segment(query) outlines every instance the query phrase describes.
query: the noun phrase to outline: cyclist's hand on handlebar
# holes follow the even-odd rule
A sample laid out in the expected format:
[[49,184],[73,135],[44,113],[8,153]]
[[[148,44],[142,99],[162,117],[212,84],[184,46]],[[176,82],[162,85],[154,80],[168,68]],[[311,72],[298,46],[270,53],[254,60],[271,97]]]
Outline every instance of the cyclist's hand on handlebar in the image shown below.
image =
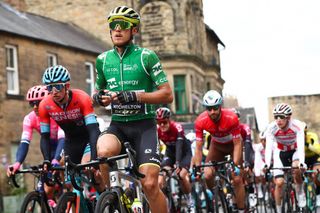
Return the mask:
[[51,162],[52,167],[56,167],[60,166],[60,162],[56,159],[53,159]]
[[200,181],[202,173],[201,172],[201,168],[195,165],[193,167],[193,172],[192,174],[197,182],[199,179]]
[[48,171],[51,167],[51,164],[49,160],[44,160],[42,165],[44,165],[42,167],[44,171]]
[[247,174],[249,172],[250,168],[250,163],[246,161],[245,161],[243,165],[244,166],[244,170]]
[[21,165],[21,163],[17,162],[12,165],[9,165],[7,169],[7,176],[10,177],[10,176],[15,174],[16,172],[17,171],[18,171]]
[[307,166],[305,163],[301,163],[299,167],[302,172],[306,171],[308,167]]
[[180,178],[179,172],[180,174],[182,167],[181,169],[180,162],[177,161],[175,164],[175,169],[176,173]]

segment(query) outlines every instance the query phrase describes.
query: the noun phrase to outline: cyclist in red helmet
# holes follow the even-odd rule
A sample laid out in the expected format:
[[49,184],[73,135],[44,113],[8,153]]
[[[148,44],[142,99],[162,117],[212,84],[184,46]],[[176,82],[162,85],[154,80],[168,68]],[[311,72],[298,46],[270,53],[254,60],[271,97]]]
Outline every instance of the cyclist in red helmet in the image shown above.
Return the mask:
[[[192,156],[191,147],[191,141],[187,140],[185,136],[183,127],[178,123],[170,119],[171,115],[170,108],[162,107],[156,110],[156,115],[157,123],[158,137],[166,146],[166,150],[165,155],[162,161],[161,166],[168,169],[175,167],[176,168],[176,172],[182,180],[182,191],[186,194],[191,193],[191,186],[189,178],[188,171],[191,161]],[[162,174],[162,176],[159,176],[159,184],[162,189],[164,186],[165,174]]]
[[[39,105],[41,101],[48,93],[46,86],[37,85],[30,88],[27,93],[26,98],[33,110],[24,117],[23,124],[23,131],[21,137],[20,144],[17,151],[16,156],[16,162],[8,167],[7,171],[7,175],[9,176],[15,173],[20,168],[26,157],[28,152],[30,142],[31,142],[33,134],[33,130],[36,130],[40,135],[40,121],[38,109]],[[57,124],[54,120],[50,119],[50,136],[51,164],[58,165],[61,159],[62,151],[64,146],[64,142],[65,136],[64,132]],[[50,195],[50,192],[53,192],[53,188],[45,187],[46,192]],[[50,203],[50,197],[49,200]]]

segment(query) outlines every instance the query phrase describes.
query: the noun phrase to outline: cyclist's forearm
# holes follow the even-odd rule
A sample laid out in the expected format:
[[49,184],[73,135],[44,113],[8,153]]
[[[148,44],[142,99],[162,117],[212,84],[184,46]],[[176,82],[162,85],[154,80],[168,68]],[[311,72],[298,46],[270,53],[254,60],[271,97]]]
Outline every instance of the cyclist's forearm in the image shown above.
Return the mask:
[[93,124],[88,124],[87,127],[89,134],[90,145],[91,153],[91,160],[93,160],[97,158],[97,151],[96,146],[98,138],[100,134],[100,129],[99,131],[98,123],[91,123]]
[[196,146],[194,158],[194,164],[197,165],[201,165],[202,157],[202,150],[203,142],[201,141],[197,141],[196,144]]
[[66,139],[62,138],[58,140],[58,144],[56,150],[54,158],[55,159],[59,161],[61,160],[62,151],[64,146],[65,140]]
[[242,143],[241,139],[234,139],[233,143],[234,145],[233,156],[233,160],[236,165],[241,165],[242,161],[241,163],[242,148],[242,144],[241,141]]
[[40,146],[41,150],[44,160],[50,161],[50,133],[48,132],[44,133],[41,133]]
[[164,84],[159,86],[157,91],[151,92],[139,92],[137,93],[138,99],[141,103],[157,104],[170,103],[173,101],[173,97],[171,89],[168,83],[164,83]]
[[176,147],[175,145],[176,151],[175,149],[176,153],[176,161],[181,162],[183,145],[183,138],[178,138],[178,140],[176,142]]
[[16,155],[16,162],[23,163],[27,155],[29,147],[29,142],[27,141],[23,142],[21,142],[18,148]]

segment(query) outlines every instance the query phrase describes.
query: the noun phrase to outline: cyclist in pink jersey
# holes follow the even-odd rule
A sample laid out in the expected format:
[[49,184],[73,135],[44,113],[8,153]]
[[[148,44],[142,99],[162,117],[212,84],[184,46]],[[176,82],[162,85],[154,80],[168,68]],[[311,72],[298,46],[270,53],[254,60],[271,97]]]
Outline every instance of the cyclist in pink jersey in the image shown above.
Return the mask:
[[[191,161],[192,154],[191,149],[191,141],[187,140],[184,134],[184,130],[182,126],[178,123],[170,119],[171,115],[170,109],[164,107],[160,107],[156,112],[158,138],[166,145],[166,152],[161,164],[162,167],[167,168],[171,168],[176,167],[176,172],[182,181],[182,185],[181,185],[183,193],[188,194],[191,192],[191,186],[188,171]],[[165,174],[161,175],[163,176],[159,176],[159,184],[162,189],[164,186]]]
[[[266,135],[266,144],[265,159],[267,167],[270,167],[271,163],[271,159],[273,156],[274,168],[280,168],[284,166],[301,167],[306,167],[305,162],[305,155],[304,148],[305,140],[304,133],[305,123],[295,119],[291,119],[292,111],[291,106],[285,103],[281,103],[274,106],[273,113],[275,120],[268,125]],[[302,208],[306,205],[306,200],[303,188],[303,181],[300,169],[293,170],[294,180],[298,197],[298,206]],[[276,187],[275,190],[275,196],[276,206],[278,211],[281,209],[282,193],[284,182],[283,170],[275,170],[274,173]]]
[[[40,121],[38,109],[40,102],[48,93],[48,92],[45,86],[38,85],[31,88],[28,91],[26,99],[29,103],[33,110],[24,117],[23,124],[23,131],[21,137],[20,144],[17,151],[16,156],[16,162],[12,165],[8,167],[7,172],[8,176],[15,174],[17,170],[19,170],[27,155],[30,143],[32,139],[33,135],[33,130],[36,130],[40,135]],[[57,124],[53,119],[50,119],[50,159],[52,165],[59,165],[61,158],[63,150],[65,137],[64,132]],[[48,197],[48,201],[51,206],[55,206],[54,196],[53,195],[54,187],[50,187],[45,184],[45,190]]]
[[[26,158],[28,151],[30,142],[31,142],[33,134],[33,130],[36,130],[40,135],[40,125],[39,114],[38,109],[40,101],[48,94],[48,92],[45,86],[38,85],[31,88],[28,91],[26,99],[31,107],[33,107],[33,111],[32,111],[25,116],[23,122],[23,131],[21,137],[20,144],[17,151],[16,156],[16,162],[12,165],[8,167],[7,174],[9,176],[17,171]],[[61,159],[61,154],[63,149],[64,143],[64,138],[65,136],[63,130],[59,127],[55,121],[51,119],[50,122],[51,126],[50,133],[50,140],[51,152],[50,157],[52,164],[58,164]]]
[[[223,109],[222,107],[223,99],[219,93],[214,90],[210,90],[203,96],[203,104],[206,108],[206,110],[198,116],[195,122],[196,142],[196,147],[194,159],[195,165],[200,165],[202,157],[203,135],[203,131],[205,130],[210,133],[212,138],[208,154],[206,158],[206,162],[213,161],[223,161],[226,155],[232,155],[233,160],[238,170],[241,168],[243,162],[242,157],[242,139],[239,126],[239,120],[236,114],[231,110]],[[236,198],[237,207],[239,212],[244,212],[245,205],[244,202],[245,191],[242,177],[237,172],[232,175]],[[214,172],[213,168],[205,167],[204,172],[208,188],[212,188],[214,183]]]

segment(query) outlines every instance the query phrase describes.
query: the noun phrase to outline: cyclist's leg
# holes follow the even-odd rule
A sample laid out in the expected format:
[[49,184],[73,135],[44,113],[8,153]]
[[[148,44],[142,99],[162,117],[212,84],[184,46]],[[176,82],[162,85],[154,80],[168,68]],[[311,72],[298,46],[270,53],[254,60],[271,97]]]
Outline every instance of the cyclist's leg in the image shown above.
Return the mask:
[[[274,170],[274,176],[275,190],[274,194],[277,212],[281,212],[282,202],[283,194],[282,194],[284,183],[284,172],[281,170],[277,170]],[[283,167],[283,163],[281,158],[280,155],[280,150],[277,148],[275,148],[273,153],[274,167],[275,168],[279,168]]]
[[[110,126],[106,131],[102,132],[98,139],[97,144],[97,156],[100,157],[109,157],[114,156],[120,154],[122,145],[121,144],[120,139],[117,132],[117,127],[112,125],[112,122]],[[96,188],[99,193],[103,192],[105,189],[105,187],[110,185],[108,172],[109,170],[107,165],[105,164],[101,164],[100,167],[101,175],[101,179],[96,181],[100,183]]]
[[[240,168],[240,174],[238,175],[236,175],[233,171],[232,176],[233,184],[235,196],[236,201],[239,212],[241,211],[243,212],[245,208],[245,199],[243,199],[245,196],[245,191],[243,175],[243,170],[244,169]],[[233,157],[233,148],[231,153],[232,155]],[[242,157],[242,155],[240,161],[243,162]],[[231,143],[232,147],[233,147],[233,142],[232,145]]]
[[[304,184],[301,170],[299,169],[294,169],[293,172],[293,176],[294,178],[296,195],[298,200],[298,205],[301,209],[302,208],[306,206],[306,197],[304,189]],[[299,162],[298,153],[297,151],[293,154],[292,161],[292,167],[300,167]]]
[[167,210],[166,200],[164,195],[160,189],[158,183],[159,167],[155,165],[149,164],[142,164],[139,169],[141,173],[145,174],[145,177],[141,179],[143,190],[146,195],[147,199],[148,199],[151,211],[156,213],[159,212],[166,212]]
[[[165,173],[167,172],[161,172],[160,176],[159,174],[158,182],[160,189],[163,189],[161,190],[165,189],[166,185],[167,185],[166,180],[166,178],[168,174]],[[163,168],[168,171],[172,168],[169,166],[164,166]]]
[[[227,146],[223,144],[223,145],[213,142],[211,142],[211,145],[210,145],[208,154],[206,158],[205,162],[216,161],[223,161],[225,156],[229,153],[227,149],[228,148]],[[211,189],[214,187],[214,180],[215,172],[213,167],[205,167],[204,170],[204,175],[206,182],[208,188]]]
[[159,145],[157,137],[157,128],[156,124],[154,120],[143,120],[141,121],[133,122],[131,126],[128,134],[133,142],[133,146],[136,152],[137,162],[139,166],[139,171],[146,176],[140,180],[145,194],[148,200],[151,211],[153,213],[167,212],[167,204],[166,199],[163,193],[160,189],[158,182],[158,178],[160,169]]
[[182,192],[185,194],[187,194],[191,193],[191,183],[189,175],[189,168],[191,161],[191,156],[192,158],[191,152],[188,152],[187,154],[186,152],[181,161],[181,165],[182,169],[179,174],[182,180],[181,183]]

